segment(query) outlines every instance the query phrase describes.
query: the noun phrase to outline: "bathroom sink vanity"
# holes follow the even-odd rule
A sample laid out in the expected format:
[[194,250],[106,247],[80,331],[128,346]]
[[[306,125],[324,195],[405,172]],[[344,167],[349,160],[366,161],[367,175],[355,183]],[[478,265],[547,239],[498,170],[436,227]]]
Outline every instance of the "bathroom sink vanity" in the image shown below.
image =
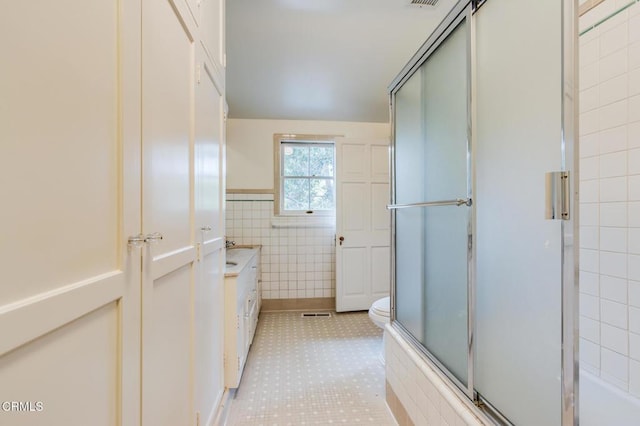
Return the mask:
[[259,283],[259,269],[260,247],[239,247],[237,248],[227,248],[226,253],[225,282],[225,335],[224,339],[225,353],[225,386],[229,388],[237,388],[239,384],[250,346],[256,329],[261,302],[261,293]]

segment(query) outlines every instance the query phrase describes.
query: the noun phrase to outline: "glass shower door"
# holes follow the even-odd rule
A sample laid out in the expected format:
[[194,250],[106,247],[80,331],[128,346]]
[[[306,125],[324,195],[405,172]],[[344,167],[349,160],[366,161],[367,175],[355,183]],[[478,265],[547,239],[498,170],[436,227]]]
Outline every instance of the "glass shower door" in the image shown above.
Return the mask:
[[[573,276],[571,236],[573,221],[551,220],[544,216],[547,197],[545,178],[547,172],[573,170],[573,62],[571,46],[576,35],[572,34],[573,2],[549,0],[530,2],[506,0],[490,0],[475,13],[476,96],[475,159],[476,269],[475,344],[474,384],[480,399],[514,424],[526,426],[573,424],[574,339],[572,298]],[[569,198],[572,191],[567,189],[564,194]],[[576,180],[569,174],[569,182]]]
[[425,347],[431,357],[453,376],[463,390],[468,391],[468,253],[470,202],[468,132],[468,57],[467,53],[468,25],[464,17],[452,23],[448,33],[422,64],[395,94],[395,140],[394,153],[395,175],[394,200],[395,246],[395,301],[397,322]]

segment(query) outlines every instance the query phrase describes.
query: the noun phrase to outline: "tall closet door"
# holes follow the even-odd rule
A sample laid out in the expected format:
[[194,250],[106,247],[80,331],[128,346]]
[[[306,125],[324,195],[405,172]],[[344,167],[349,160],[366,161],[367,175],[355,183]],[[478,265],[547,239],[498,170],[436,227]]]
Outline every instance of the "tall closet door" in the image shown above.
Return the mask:
[[0,425],[137,425],[139,421],[139,379],[140,249],[127,246],[128,236],[138,234],[140,224],[139,145],[139,68],[139,2],[69,0],[63,9],[59,2],[11,2],[4,4],[0,20],[0,51],[4,52],[0,75],[0,194],[2,206],[0,210],[0,402]]
[[143,257],[142,314],[142,425],[149,426],[193,424],[192,399],[192,321],[194,266],[196,251],[193,234],[194,215],[192,198],[194,194],[192,129],[194,85],[194,38],[190,30],[194,26],[185,3],[180,0],[143,0],[142,15],[142,127],[143,151],[142,195],[143,231],[150,242],[145,248]]
[[221,152],[221,142],[223,134],[223,92],[215,68],[207,59],[203,48],[198,48],[198,70],[195,90],[195,143],[194,147],[195,161],[195,220],[197,241],[200,246],[200,253],[194,286],[195,299],[194,314],[195,323],[193,328],[197,337],[194,342],[194,384],[195,388],[194,399],[195,411],[199,413],[202,424],[211,424],[215,409],[221,400],[224,389],[223,364],[224,346],[224,286],[224,234],[221,204],[222,197],[220,168]]

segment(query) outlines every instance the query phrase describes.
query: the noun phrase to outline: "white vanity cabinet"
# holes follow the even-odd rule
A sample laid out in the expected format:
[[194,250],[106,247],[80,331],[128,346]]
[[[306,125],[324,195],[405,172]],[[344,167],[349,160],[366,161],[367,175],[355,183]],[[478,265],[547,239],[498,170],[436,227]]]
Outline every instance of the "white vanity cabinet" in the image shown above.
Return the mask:
[[238,388],[248,352],[254,336],[257,324],[260,306],[260,290],[258,285],[260,248],[234,248],[227,250],[227,263],[225,277],[225,386],[229,388]]

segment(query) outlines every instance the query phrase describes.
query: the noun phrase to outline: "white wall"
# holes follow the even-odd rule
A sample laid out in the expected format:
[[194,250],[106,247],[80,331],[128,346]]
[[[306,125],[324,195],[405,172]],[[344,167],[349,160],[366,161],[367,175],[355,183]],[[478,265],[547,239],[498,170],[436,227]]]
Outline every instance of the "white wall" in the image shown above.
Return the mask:
[[227,188],[236,189],[273,189],[274,169],[273,135],[277,133],[286,133],[334,135],[342,135],[348,137],[388,137],[390,133],[390,127],[388,123],[333,122],[325,121],[267,120],[245,119],[228,119],[227,124]]
[[640,2],[616,14],[628,1],[606,0],[580,19],[580,111],[580,229],[580,357],[581,367],[635,396],[640,398]]

